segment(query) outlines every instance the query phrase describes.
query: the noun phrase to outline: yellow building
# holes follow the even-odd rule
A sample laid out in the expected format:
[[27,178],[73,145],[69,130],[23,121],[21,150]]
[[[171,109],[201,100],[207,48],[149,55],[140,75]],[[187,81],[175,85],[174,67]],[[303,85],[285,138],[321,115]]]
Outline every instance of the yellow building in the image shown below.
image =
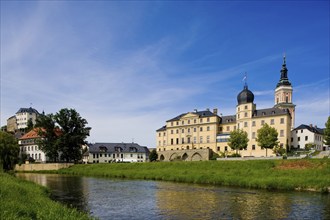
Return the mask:
[[[295,106],[292,102],[292,86],[288,79],[287,73],[285,58],[282,67],[280,80],[277,84],[275,91],[275,107],[264,109],[257,109],[254,99],[254,94],[248,88],[246,82],[243,89],[238,95],[237,99],[236,114],[227,116],[219,116],[217,108],[211,112],[208,108],[204,111],[198,111],[188,112],[166,121],[166,125],[156,131],[157,150],[161,155],[163,151],[172,151],[174,155],[181,151],[188,151],[196,149],[209,149],[216,153],[222,153],[231,154],[233,152],[228,145],[228,139],[232,130],[241,129],[247,132],[249,141],[246,149],[239,151],[243,157],[259,157],[266,156],[266,150],[261,148],[256,141],[257,131],[266,123],[277,130],[279,143],[284,148],[291,146],[291,130],[294,126],[294,122]],[[269,150],[267,156],[274,156],[273,152]],[[166,155],[171,155],[167,152]]]

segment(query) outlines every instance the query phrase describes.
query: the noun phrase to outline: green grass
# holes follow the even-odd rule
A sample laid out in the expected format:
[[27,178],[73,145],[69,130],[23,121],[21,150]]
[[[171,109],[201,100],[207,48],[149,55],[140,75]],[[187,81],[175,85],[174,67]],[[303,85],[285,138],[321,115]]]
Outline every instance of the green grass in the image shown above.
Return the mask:
[[93,219],[86,214],[81,212],[80,212],[75,209],[67,207],[57,202],[53,201],[48,197],[49,195],[46,188],[38,185],[34,183],[22,180],[8,174],[0,172],[0,219],[12,220],[21,219],[64,219],[68,220],[85,219]]
[[75,165],[69,168],[63,169],[56,171],[49,171],[54,173],[101,177],[138,179],[155,180],[217,185],[230,186],[235,186],[251,188],[287,190],[313,190],[321,192],[329,192],[330,186],[330,159],[301,159],[299,160],[260,160],[238,161],[212,161],[190,162],[130,163],[104,164],[85,164]]

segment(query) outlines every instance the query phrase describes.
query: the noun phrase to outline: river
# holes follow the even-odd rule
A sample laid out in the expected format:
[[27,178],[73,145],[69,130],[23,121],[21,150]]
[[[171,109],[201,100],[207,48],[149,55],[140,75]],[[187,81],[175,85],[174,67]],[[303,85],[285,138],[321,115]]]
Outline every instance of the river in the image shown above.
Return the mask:
[[89,213],[94,216],[100,219],[330,219],[330,195],[308,192],[272,192],[264,190],[257,190],[237,188],[222,187],[155,181],[111,179],[90,177],[71,176],[52,174],[41,174],[20,173],[15,174],[20,178],[35,182],[49,188],[53,199]]

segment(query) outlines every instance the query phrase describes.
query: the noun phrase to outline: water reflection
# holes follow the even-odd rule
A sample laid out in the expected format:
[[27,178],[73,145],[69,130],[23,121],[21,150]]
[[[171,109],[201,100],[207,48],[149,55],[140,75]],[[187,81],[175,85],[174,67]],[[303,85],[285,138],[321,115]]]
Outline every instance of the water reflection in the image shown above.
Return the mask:
[[323,195],[316,193],[282,192],[271,192],[260,190],[251,190],[236,188],[217,187],[188,184],[180,184],[168,182],[117,180],[85,177],[69,176],[37,174],[17,174],[19,177],[27,179],[48,187],[51,190],[53,198],[82,210],[89,212],[93,215],[101,219],[330,219],[330,195]]

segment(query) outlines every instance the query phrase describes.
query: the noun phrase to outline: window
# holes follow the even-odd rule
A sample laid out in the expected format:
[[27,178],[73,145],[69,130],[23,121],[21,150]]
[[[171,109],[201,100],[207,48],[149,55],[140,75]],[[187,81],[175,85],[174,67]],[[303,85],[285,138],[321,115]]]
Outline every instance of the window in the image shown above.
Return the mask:
[[188,120],[188,124],[190,124],[190,120]]
[[252,125],[253,127],[256,126],[256,122],[254,121],[252,121]]
[[252,132],[252,139],[255,139],[255,132]]
[[245,104],[244,109],[248,109],[248,106],[246,105]]
[[265,121],[263,119],[261,122],[261,125],[264,125],[265,123]]
[[194,124],[196,124],[196,119],[194,119]]
[[190,137],[187,137],[187,143],[190,143]]
[[225,145],[225,151],[229,150],[228,149],[227,145],[226,147]]
[[184,125],[184,121],[182,121],[182,125]]
[[271,119],[270,124],[273,125],[274,125],[274,119]]
[[284,130],[280,130],[280,137],[284,137]]
[[244,122],[244,127],[248,127],[248,122]]
[[203,136],[200,136],[200,143],[203,143]]
[[298,141],[300,141],[300,137],[298,137]]
[[177,120],[176,125],[179,125],[179,122]]
[[230,127],[228,125],[226,128],[226,131],[229,131],[230,129]]
[[308,136],[305,136],[305,141],[309,140],[308,139]]
[[240,107],[238,107],[238,111],[240,111]]
[[184,129],[182,129],[182,133],[184,133]]
[[220,151],[220,147],[217,147],[217,151]]
[[255,145],[252,145],[252,150],[255,150]]
[[238,120],[240,118],[240,114],[238,112],[237,116]]
[[182,144],[184,144],[184,138],[182,138]]
[[176,144],[179,144],[179,138],[176,138]]
[[171,122],[171,126],[173,126],[173,122]]
[[171,145],[173,145],[173,139],[171,139]]
[[196,132],[196,128],[192,129],[195,131],[193,132]]
[[284,118],[281,118],[280,121],[281,124],[284,124]]
[[159,137],[161,137],[161,133],[159,133]]
[[130,157],[133,157],[133,154],[130,154]]
[[303,133],[303,130],[301,130],[301,133]]
[[164,147],[166,145],[166,141],[164,139],[163,143]]
[[286,103],[290,102],[288,100],[288,98],[290,97],[286,96]]
[[203,131],[203,127],[200,127],[200,131]]
[[160,140],[158,145],[160,146],[161,145],[161,141]]
[[188,133],[190,133],[190,128],[188,128]]
[[176,131],[177,135],[179,132],[179,130],[177,128]]
[[210,136],[207,136],[207,143],[210,143]]
[[207,118],[207,122],[210,122],[210,118]]
[[197,139],[195,135],[193,138],[193,143],[196,143],[197,140],[195,139]]
[[293,137],[291,137],[291,142],[293,142]]
[[202,117],[200,120],[200,123],[204,122],[203,121]]
[[173,130],[171,130],[171,134],[173,134]]
[[210,127],[208,125],[207,127],[207,131],[210,131]]
[[244,117],[248,117],[248,113],[246,111],[244,114]]

